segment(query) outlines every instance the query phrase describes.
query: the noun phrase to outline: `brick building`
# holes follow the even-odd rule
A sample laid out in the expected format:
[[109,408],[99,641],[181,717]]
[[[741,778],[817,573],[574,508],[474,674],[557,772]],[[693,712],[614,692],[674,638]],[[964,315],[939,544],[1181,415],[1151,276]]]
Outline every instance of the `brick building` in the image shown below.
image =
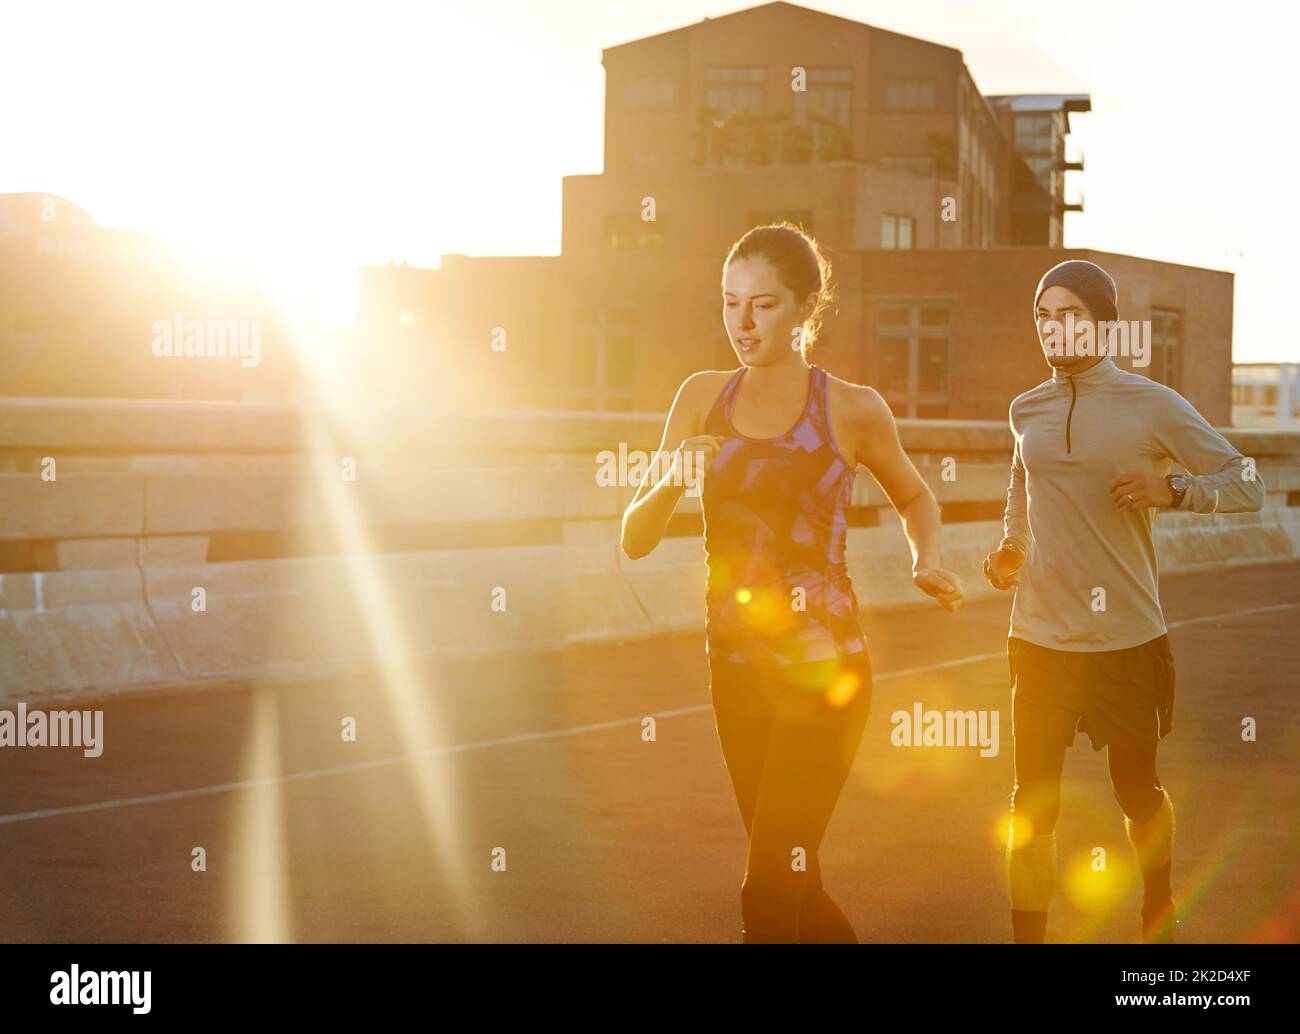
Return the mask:
[[698,369],[737,367],[723,327],[720,287],[723,260],[731,244],[754,224],[787,217],[817,236],[833,264],[840,302],[825,324],[813,359],[838,375],[879,388],[901,417],[1004,419],[1010,398],[1047,376],[1031,317],[1032,292],[1043,271],[1067,257],[1092,257],[1117,277],[1122,319],[1152,320],[1154,362],[1139,371],[1177,388],[1217,425],[1230,422],[1232,274],[1118,255],[1061,248],[1066,202],[1063,174],[1083,167],[1065,156],[1070,114],[1091,109],[1087,95],[981,95],[957,50],[778,1],[607,49],[604,173],[564,177],[562,254],[536,257],[442,257],[441,269],[373,268],[360,270],[358,285],[359,374],[381,396],[417,401],[437,382],[443,397],[468,405],[662,412],[685,376]]

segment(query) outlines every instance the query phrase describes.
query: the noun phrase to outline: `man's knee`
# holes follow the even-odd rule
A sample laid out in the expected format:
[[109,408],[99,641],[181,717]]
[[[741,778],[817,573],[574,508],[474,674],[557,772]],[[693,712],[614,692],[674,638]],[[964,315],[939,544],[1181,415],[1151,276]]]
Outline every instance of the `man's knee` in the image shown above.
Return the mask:
[[1112,773],[1112,789],[1114,797],[1126,817],[1134,823],[1144,823],[1150,821],[1165,800],[1163,788],[1150,775],[1134,776],[1119,775]]
[[1161,794],[1161,788],[1152,783],[1133,783],[1131,784],[1114,784],[1115,799],[1127,817],[1136,822],[1148,822],[1156,812],[1164,798]]
[[1109,773],[1113,795],[1127,819],[1138,824],[1149,821],[1159,809],[1165,795],[1156,773],[1156,743],[1118,737],[1109,743],[1107,749]]
[[1012,814],[1027,820],[1030,824],[1033,835],[1045,835],[1052,832],[1059,816],[1060,804],[1059,787],[1054,785],[1041,783],[1016,783],[1012,793]]

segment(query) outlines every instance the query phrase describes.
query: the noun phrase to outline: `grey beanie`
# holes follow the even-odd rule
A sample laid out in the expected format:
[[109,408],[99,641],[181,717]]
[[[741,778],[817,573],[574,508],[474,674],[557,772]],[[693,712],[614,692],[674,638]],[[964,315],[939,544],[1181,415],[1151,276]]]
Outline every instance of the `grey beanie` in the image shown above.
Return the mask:
[[1116,284],[1108,273],[1093,262],[1075,259],[1062,262],[1047,271],[1038,284],[1033,307],[1036,315],[1039,300],[1046,289],[1052,286],[1063,286],[1082,300],[1095,320],[1112,322],[1118,318]]

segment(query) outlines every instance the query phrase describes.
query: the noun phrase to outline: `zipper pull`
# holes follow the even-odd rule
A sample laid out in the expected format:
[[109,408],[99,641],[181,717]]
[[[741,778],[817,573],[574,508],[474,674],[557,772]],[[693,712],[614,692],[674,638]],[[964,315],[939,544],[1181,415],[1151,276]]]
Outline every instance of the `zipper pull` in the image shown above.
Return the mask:
[[1067,455],[1071,453],[1071,424],[1073,411],[1077,397],[1075,383],[1073,375],[1067,374],[1070,384],[1072,396],[1070,407],[1067,416],[1066,435]]

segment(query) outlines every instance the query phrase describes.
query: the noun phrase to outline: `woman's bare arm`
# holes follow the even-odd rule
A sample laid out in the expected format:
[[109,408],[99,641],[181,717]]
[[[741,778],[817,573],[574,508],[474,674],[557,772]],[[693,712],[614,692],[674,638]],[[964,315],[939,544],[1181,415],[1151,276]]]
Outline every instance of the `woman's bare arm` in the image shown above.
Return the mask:
[[852,424],[855,458],[868,468],[900,516],[913,558],[913,579],[918,588],[937,599],[947,610],[954,610],[961,603],[962,591],[957,576],[941,567],[941,516],[937,500],[901,446],[894,417],[883,397],[872,388],[855,386]]
[[703,391],[709,382],[709,370],[691,375],[681,385],[668,415],[661,444],[623,517],[620,547],[629,558],[638,559],[651,553],[661,540],[678,502],[689,486],[683,474],[683,453],[696,452],[699,460],[692,469],[705,474],[721,438],[696,434]]

